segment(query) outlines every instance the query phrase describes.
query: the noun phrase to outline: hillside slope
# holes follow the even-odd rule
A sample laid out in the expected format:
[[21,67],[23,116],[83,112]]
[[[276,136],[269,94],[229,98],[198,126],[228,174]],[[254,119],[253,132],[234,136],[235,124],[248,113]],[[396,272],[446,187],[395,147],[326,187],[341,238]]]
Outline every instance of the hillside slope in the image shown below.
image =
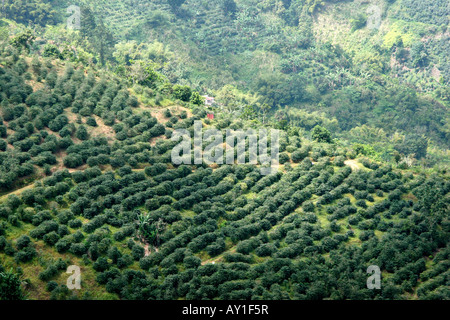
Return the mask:
[[[389,1],[255,1],[251,0],[231,1],[219,0],[204,2],[191,0],[176,2],[162,0],[154,1],[101,1],[103,10],[96,11],[97,4],[84,0],[79,3],[88,6],[112,29],[117,41],[114,57],[117,61],[126,48],[135,56],[130,41],[150,47],[149,59],[160,63],[160,71],[173,82],[190,85],[200,92],[217,95],[217,102],[236,108],[251,104],[261,113],[267,105],[271,116],[308,130],[318,124],[327,127],[336,137],[354,143],[369,139],[368,135],[356,138],[354,133],[367,129],[376,135],[375,151],[385,160],[394,161],[393,149],[406,157],[414,157],[430,167],[438,163],[448,165],[449,135],[449,85],[450,77],[448,17],[449,11],[446,0],[428,0],[419,3],[407,0]],[[427,157],[419,148],[426,141],[428,148]],[[318,111],[318,115],[311,119],[307,114]],[[337,119],[331,126],[326,119]],[[414,147],[408,141],[419,141]],[[146,59],[144,54],[137,59]]]
[[[119,79],[101,70],[85,74],[83,68],[35,59],[30,69],[27,54],[11,55],[10,46],[2,50],[3,122],[6,132],[7,150],[1,154],[3,167],[11,159],[19,160],[18,175],[29,167],[46,177],[16,191],[6,190],[0,201],[0,260],[2,270],[13,270],[26,280],[25,292],[30,299],[214,299],[449,299],[444,279],[448,276],[448,202],[450,183],[448,174],[427,176],[397,169],[365,159],[346,161],[349,150],[336,144],[314,142],[292,130],[282,132],[280,151],[287,156],[276,175],[262,176],[257,165],[193,166],[173,166],[170,154],[175,142],[165,139],[174,128],[192,129],[194,120],[202,120],[205,129],[211,126],[223,127],[227,116],[219,114],[211,122],[203,108],[189,104],[192,113],[181,107],[168,108],[161,114],[161,107],[142,104]],[[369,265],[378,265],[382,271],[382,290],[371,290],[366,287],[366,270]],[[81,267],[81,290],[69,291],[65,285],[68,277],[64,272],[70,264]],[[48,72],[42,86],[32,86],[42,72]],[[236,129],[245,125],[239,120],[229,125]],[[6,103],[18,99],[14,107]]]

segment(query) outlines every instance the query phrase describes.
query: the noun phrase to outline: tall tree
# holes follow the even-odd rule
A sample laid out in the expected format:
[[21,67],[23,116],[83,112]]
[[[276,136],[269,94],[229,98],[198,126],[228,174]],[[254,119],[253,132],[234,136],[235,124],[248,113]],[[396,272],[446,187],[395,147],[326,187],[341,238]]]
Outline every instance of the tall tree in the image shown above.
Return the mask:
[[325,128],[318,125],[314,127],[312,131],[312,139],[317,141],[320,142],[331,142],[331,135],[329,131]]
[[81,34],[86,37],[95,52],[99,54],[101,64],[104,65],[106,60],[111,56],[115,42],[113,34],[108,30],[104,24],[102,19],[99,17],[96,18],[90,8],[83,6],[81,9]]
[[414,154],[416,159],[420,159],[426,156],[428,146],[428,142],[427,138],[419,134],[409,134],[405,136],[404,140],[400,143],[394,146],[397,151],[405,155],[410,155]]
[[237,6],[234,0],[223,0],[221,4],[221,7],[225,15],[229,15],[230,17],[235,18],[237,10]]
[[31,30],[27,29],[27,30],[17,35],[10,40],[11,45],[12,45],[18,48],[19,50],[23,48],[28,52],[30,51],[30,47],[32,46],[34,41],[37,38],[32,34]]

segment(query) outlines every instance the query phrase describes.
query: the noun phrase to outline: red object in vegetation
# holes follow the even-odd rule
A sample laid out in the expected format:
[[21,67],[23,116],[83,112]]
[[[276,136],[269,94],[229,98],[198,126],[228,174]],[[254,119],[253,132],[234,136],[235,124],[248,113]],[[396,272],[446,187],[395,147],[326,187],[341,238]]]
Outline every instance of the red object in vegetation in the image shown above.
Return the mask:
[[207,118],[212,120],[213,118],[214,120],[214,115],[212,114],[207,114]]

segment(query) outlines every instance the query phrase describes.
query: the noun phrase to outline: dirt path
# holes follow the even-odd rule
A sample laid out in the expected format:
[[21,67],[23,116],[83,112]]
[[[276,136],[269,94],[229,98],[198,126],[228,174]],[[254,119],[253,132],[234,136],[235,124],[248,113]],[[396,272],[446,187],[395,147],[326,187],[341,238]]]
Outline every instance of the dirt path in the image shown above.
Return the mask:
[[[0,202],[6,200],[8,196],[12,194],[19,195],[24,191],[33,187],[35,182],[34,182],[31,184],[23,187],[9,192],[1,196],[0,197]],[[39,181],[41,180],[37,180],[35,181]]]
[[237,245],[234,246],[217,256],[201,262],[201,265],[210,264],[208,263],[215,264],[216,262],[220,262],[224,261],[224,255],[227,253],[235,253]]
[[[152,252],[151,248],[150,247],[149,243],[146,242],[143,238],[139,238],[139,240],[144,246],[144,253],[145,251],[144,255],[145,257],[149,256]],[[158,248],[156,247],[154,247],[155,252],[158,252]]]
[[151,251],[149,249],[149,244],[145,244],[144,248],[145,252],[144,256],[146,257],[150,255],[151,253]]
[[356,171],[360,169],[360,168],[356,160],[348,160],[344,161],[345,164],[346,165],[350,166],[352,170]]

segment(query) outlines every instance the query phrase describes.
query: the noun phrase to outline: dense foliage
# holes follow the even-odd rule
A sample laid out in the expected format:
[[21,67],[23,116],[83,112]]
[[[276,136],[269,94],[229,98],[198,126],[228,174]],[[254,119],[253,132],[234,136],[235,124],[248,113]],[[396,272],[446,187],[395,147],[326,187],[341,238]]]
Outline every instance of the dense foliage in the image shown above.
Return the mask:
[[[197,1],[123,1],[119,4],[106,0],[93,4],[89,1],[79,2],[91,9],[96,18],[107,22],[115,37],[115,45],[105,57],[116,67],[119,74],[129,76],[137,84],[135,71],[142,73],[149,66],[163,74],[169,81],[189,85],[200,92],[215,93],[218,102],[234,113],[240,113],[249,106],[257,113],[273,115],[268,119],[275,124],[281,120],[310,131],[315,125],[324,126],[340,139],[358,142],[349,131],[367,128],[374,131],[382,129],[384,134],[376,137],[375,151],[385,160],[394,161],[393,149],[398,143],[397,138],[406,139],[406,134],[423,135],[432,142],[433,147],[441,150],[428,150],[426,155],[406,147],[394,148],[405,158],[415,158],[431,168],[439,162],[436,152],[442,157],[449,146],[449,94],[448,23],[448,5],[444,0],[414,1],[387,1],[380,5],[382,13],[382,28],[373,31],[367,28],[369,3],[360,3],[356,1],[235,1],[231,0]],[[310,114],[317,111],[317,115],[311,120]],[[328,21],[329,26],[324,26],[321,21]]]

